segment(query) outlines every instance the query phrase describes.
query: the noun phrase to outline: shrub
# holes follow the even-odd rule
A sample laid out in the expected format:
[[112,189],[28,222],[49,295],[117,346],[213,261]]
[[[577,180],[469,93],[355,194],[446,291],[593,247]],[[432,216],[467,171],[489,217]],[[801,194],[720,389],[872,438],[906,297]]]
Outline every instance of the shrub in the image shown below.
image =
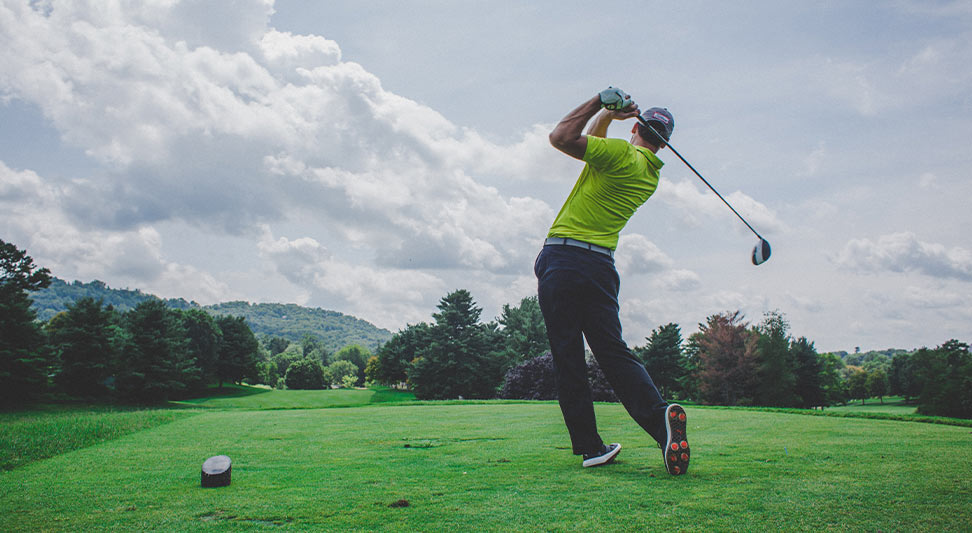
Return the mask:
[[[548,353],[531,359],[512,368],[506,374],[500,393],[500,397],[506,399],[551,400],[558,398],[554,365],[552,355]],[[594,401],[615,402],[619,401],[600,367],[592,357],[586,360],[588,368],[588,379]]]
[[551,353],[546,354],[532,358],[510,369],[506,375],[499,396],[508,399],[547,400],[553,400],[558,398],[553,360]]
[[323,373],[320,363],[313,359],[305,358],[294,362],[288,367],[285,377],[285,384],[288,389],[322,389],[324,384]]
[[600,368],[596,360],[592,358],[588,358],[587,362],[588,370],[588,378],[591,388],[592,397],[593,401],[610,402],[620,402],[615,394],[612,387],[608,382],[603,372]]

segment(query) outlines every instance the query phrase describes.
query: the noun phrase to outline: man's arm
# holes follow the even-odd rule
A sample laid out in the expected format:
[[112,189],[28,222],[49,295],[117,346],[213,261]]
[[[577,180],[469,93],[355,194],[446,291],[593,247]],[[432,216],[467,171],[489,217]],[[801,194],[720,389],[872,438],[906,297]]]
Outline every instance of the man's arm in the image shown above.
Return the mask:
[[601,102],[600,97],[596,95],[573,110],[559,122],[549,136],[550,143],[558,150],[576,159],[583,159],[587,146],[587,138],[582,133],[584,127],[588,122],[601,108]]
[[626,111],[614,111],[604,109],[601,113],[597,114],[587,131],[587,135],[602,138],[606,138],[607,131],[609,126],[613,120],[624,120],[637,114],[637,109],[632,113],[630,109]]
[[[584,127],[590,120],[602,107],[601,95],[597,95],[575,109],[560,121],[549,136],[550,143],[560,151],[572,157],[582,160],[586,152],[587,144],[587,136],[582,134]],[[638,114],[638,107],[633,102],[622,110],[608,111],[599,115],[588,131],[591,136],[605,137],[608,126],[613,119],[621,120],[633,117]]]

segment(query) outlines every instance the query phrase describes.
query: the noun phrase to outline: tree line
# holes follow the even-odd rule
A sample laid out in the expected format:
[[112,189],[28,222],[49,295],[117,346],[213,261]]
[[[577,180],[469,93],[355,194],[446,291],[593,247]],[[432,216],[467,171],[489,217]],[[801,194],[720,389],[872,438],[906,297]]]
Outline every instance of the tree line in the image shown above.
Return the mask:
[[[839,354],[817,352],[813,342],[805,337],[793,338],[787,318],[779,311],[767,312],[759,324],[749,324],[739,311],[711,315],[687,340],[682,337],[680,327],[672,322],[654,329],[644,345],[632,347],[632,352],[645,366],[665,398],[713,405],[815,408],[844,404],[851,400],[898,394],[916,402],[920,414],[972,418],[972,355],[967,344],[952,339],[934,349],[923,348],[914,352],[892,351],[893,357],[847,357],[858,365],[847,364]],[[458,290],[442,297],[432,323],[409,324],[379,349],[368,366],[367,378],[374,382],[411,388],[419,399],[490,398],[556,399],[554,372],[543,320],[536,297],[524,298],[517,307],[505,305],[497,322],[481,323],[480,312],[468,291]],[[595,399],[613,401],[613,395],[594,359],[588,354],[589,378]]]
[[66,397],[134,403],[151,403],[200,395],[208,386],[235,383],[265,384],[281,388],[325,388],[333,385],[353,386],[362,384],[369,351],[358,345],[347,346],[331,356],[320,337],[306,334],[300,342],[266,336],[261,344],[243,316],[213,314],[193,305],[185,309],[172,308],[167,301],[146,297],[123,312],[95,298],[81,297],[46,321],[38,320],[29,295],[48,286],[52,279],[47,268],[38,268],[24,251],[0,239],[0,405],[19,404],[43,397]]
[[[279,388],[304,389],[359,386],[374,383],[411,389],[419,399],[496,398],[555,399],[556,391],[546,332],[536,297],[523,298],[517,306],[504,305],[499,319],[485,323],[471,293],[461,288],[441,298],[432,322],[409,325],[395,334],[374,353],[356,343],[332,353],[318,336],[306,334],[300,341],[266,335],[259,342],[243,316],[212,315],[198,308],[173,309],[160,300],[145,300],[124,313],[91,298],[81,298],[46,322],[37,321],[27,294],[50,284],[49,270],[36,267],[25,251],[0,241],[0,402],[22,401],[48,389],[74,396],[148,402],[190,396],[210,385],[245,381]],[[738,311],[712,315],[686,340],[673,322],[654,329],[644,345],[632,347],[666,399],[710,404],[818,408],[893,394],[913,400],[922,414],[972,418],[972,355],[967,344],[952,339],[933,349],[849,355],[817,352],[811,340],[792,337],[786,317],[778,311],[765,314],[762,321],[751,326]],[[592,357],[588,356],[589,380],[596,400],[615,401],[614,395]]]

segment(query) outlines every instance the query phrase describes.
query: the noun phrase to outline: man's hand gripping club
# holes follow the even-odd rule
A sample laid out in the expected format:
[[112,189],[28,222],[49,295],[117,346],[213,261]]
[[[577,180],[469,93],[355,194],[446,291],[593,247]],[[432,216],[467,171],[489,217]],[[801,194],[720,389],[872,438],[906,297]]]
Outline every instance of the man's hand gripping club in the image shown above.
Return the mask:
[[609,87],[575,109],[561,120],[549,136],[549,140],[554,147],[568,155],[577,159],[583,159],[587,146],[587,137],[583,133],[583,129],[594,115],[603,108],[608,111],[603,113],[591,127],[589,134],[602,137],[606,134],[607,125],[613,120],[624,120],[638,115],[638,107],[628,94],[622,90],[614,87]]

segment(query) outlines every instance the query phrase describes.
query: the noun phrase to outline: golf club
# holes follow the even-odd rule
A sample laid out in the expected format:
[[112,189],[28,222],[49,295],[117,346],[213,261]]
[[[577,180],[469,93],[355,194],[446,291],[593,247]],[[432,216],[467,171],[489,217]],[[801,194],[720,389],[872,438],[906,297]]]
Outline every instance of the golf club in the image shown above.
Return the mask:
[[686,159],[680,155],[678,151],[657,131],[639,114],[636,117],[642,126],[651,131],[666,144],[669,149],[713,191],[732,211],[759,239],[759,241],[752,251],[752,263],[758,266],[769,259],[771,252],[771,248],[769,242],[762,237],[725,199]]

